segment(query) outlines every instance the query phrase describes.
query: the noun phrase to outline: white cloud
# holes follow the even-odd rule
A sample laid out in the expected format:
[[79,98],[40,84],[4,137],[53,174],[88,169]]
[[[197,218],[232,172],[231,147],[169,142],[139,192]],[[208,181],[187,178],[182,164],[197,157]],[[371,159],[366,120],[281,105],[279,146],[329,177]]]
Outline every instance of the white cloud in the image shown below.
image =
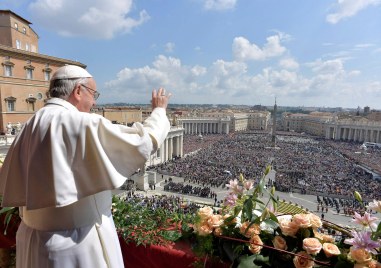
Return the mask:
[[149,17],[148,13],[144,10],[140,11],[138,18],[135,19],[129,16],[132,10],[132,0],[94,0],[96,1],[86,0],[81,1],[73,0],[37,0],[28,5],[33,17],[33,21],[47,27],[51,30],[55,31],[64,36],[84,36],[96,39],[110,39],[119,34],[130,32],[131,30],[147,21]]
[[297,69],[299,68],[299,64],[295,59],[288,57],[289,58],[284,58],[279,61],[279,65],[281,68],[290,69]]
[[167,42],[169,43],[166,43],[165,47],[165,51],[168,53],[170,53],[174,52],[175,46],[175,44],[171,42]]
[[315,73],[324,74],[330,74],[335,76],[340,75],[344,73],[344,69],[343,60],[341,59],[336,59],[323,61],[322,59],[317,59],[317,60],[308,64]]
[[335,6],[335,12],[327,15],[326,19],[328,23],[334,24],[338,23],[340,20],[351,17],[355,15],[360,11],[372,5],[379,5],[381,2],[380,0],[337,0],[337,2]]
[[149,98],[151,89],[163,86],[170,92],[176,92],[177,96],[192,93],[196,94],[199,89],[197,78],[198,79],[206,73],[206,68],[198,65],[192,66],[184,66],[179,59],[172,57],[167,57],[160,54],[152,64],[152,66],[145,66],[140,68],[132,69],[127,67],[121,70],[117,75],[116,79],[110,81],[105,84],[105,88],[110,99],[117,97],[119,99],[124,99],[128,102],[137,103],[141,103],[144,99],[147,103]]
[[375,45],[376,44],[368,43],[363,43],[361,44],[354,45],[356,46],[354,47],[360,49],[365,48],[374,47]]
[[281,45],[282,38],[281,35],[274,35],[267,38],[267,42],[262,49],[255,44],[251,44],[250,41],[243,37],[237,37],[234,39],[232,47],[234,58],[239,61],[258,60],[265,60],[272,57],[276,57],[282,55],[287,49]]
[[218,11],[232,9],[234,8],[238,0],[203,0],[204,2],[204,8],[207,10],[216,10]]
[[197,65],[191,66],[184,65],[179,58],[160,55],[149,65],[138,68],[125,68],[119,72],[114,80],[108,82],[102,89],[107,91],[107,97],[133,103],[148,103],[152,89],[162,86],[173,94],[171,103],[249,104],[272,104],[275,96],[279,99],[279,105],[292,105],[296,106],[302,103],[306,106],[334,106],[352,107],[354,103],[372,105],[367,96],[363,96],[361,92],[370,92],[366,95],[381,94],[381,82],[375,82],[371,83],[358,81],[362,72],[358,70],[346,70],[345,65],[346,60],[339,58],[326,60],[318,59],[312,62],[299,64],[292,57],[287,56],[279,61],[278,67],[265,67],[261,70],[252,70],[250,65],[243,61],[226,61],[222,59],[218,59],[209,66],[201,66]]

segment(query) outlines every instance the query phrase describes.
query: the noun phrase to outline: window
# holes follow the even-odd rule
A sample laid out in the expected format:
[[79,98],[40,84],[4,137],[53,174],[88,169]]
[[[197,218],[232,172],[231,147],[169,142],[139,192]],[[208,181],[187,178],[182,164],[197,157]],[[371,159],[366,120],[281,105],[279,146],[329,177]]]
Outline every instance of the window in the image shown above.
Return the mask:
[[24,68],[26,71],[26,79],[33,79],[33,74],[34,66],[31,65],[31,61],[29,60],[27,60],[27,64],[28,65],[24,66]]
[[26,101],[28,104],[28,111],[35,111],[35,106],[36,98],[32,96],[34,95],[32,94],[29,95],[31,96],[27,98]]
[[45,63],[45,68],[43,69],[45,81],[49,81],[51,77],[51,74],[52,70],[49,66],[49,63],[47,63],[46,65]]
[[28,69],[30,68],[26,69],[26,78],[29,79],[33,79],[33,69]]
[[11,111],[15,111],[15,101],[8,101],[7,103],[8,111],[11,112]]
[[12,66],[8,65],[4,65],[4,75],[9,77],[12,76]]
[[5,56],[4,58],[4,62],[2,63],[4,70],[4,76],[8,76],[8,77],[13,75],[12,73],[14,65],[15,64],[10,61],[10,57],[9,56]]
[[18,29],[18,25],[19,24],[15,23],[14,24],[15,29],[19,30]]
[[23,33],[26,34],[26,29],[27,28],[23,27]]
[[19,49],[21,48],[21,42],[18,40],[16,40],[16,48]]
[[49,81],[50,79],[50,73],[52,72],[48,71],[44,71],[44,73],[45,81]]
[[7,106],[8,112],[16,111],[15,110],[15,106],[16,98],[12,96],[5,98],[6,104],[7,102]]
[[29,44],[27,42],[25,45],[25,50],[28,51],[29,51]]

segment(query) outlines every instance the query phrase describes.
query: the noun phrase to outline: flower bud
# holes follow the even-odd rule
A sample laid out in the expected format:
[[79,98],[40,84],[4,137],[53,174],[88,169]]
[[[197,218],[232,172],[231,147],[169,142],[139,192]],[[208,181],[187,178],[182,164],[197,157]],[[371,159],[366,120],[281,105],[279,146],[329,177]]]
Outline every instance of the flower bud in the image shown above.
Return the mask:
[[274,185],[271,189],[271,194],[274,195],[275,193],[275,187]]
[[261,218],[262,220],[266,219],[269,215],[269,209],[266,207],[262,212]]
[[266,175],[270,172],[271,168],[271,165],[269,165],[266,167],[265,174]]
[[354,194],[355,199],[360,202],[362,202],[362,198],[359,192],[355,191]]

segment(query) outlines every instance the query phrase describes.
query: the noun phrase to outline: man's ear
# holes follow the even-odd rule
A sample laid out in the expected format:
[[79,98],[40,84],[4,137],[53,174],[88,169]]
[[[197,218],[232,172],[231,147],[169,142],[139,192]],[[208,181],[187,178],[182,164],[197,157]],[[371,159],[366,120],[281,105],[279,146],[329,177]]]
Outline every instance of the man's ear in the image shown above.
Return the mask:
[[81,89],[79,84],[77,84],[70,95],[68,99],[68,101],[74,105],[74,106],[80,101],[81,97]]
[[81,98],[81,88],[80,84],[77,84],[74,89],[72,93],[73,93],[73,97],[77,100]]

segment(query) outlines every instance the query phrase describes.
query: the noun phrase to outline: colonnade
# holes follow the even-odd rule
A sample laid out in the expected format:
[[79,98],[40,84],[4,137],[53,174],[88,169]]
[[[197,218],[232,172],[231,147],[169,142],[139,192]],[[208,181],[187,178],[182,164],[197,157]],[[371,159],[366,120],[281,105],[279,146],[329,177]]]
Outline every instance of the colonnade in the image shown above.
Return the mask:
[[179,119],[184,129],[184,134],[229,134],[229,127],[230,119],[207,119],[201,118],[203,119]]
[[171,128],[165,140],[155,155],[152,155],[146,164],[147,165],[155,165],[166,162],[166,161],[170,160],[175,157],[183,157],[183,139],[184,129],[180,127],[171,127]]
[[375,124],[371,123],[372,124],[356,125],[328,125],[326,129],[326,139],[344,140],[362,142],[366,142],[381,143],[381,123],[379,126]]

